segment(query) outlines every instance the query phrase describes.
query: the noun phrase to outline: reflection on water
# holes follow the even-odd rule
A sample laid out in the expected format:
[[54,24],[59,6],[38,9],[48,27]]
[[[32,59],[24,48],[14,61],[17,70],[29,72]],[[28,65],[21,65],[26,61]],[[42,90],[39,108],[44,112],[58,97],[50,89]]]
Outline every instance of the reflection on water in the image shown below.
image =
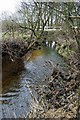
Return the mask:
[[[24,65],[22,60],[20,59],[17,60],[13,62],[11,62],[8,56],[5,56],[5,57],[2,62],[2,80],[4,80],[9,77],[10,77],[10,75],[16,76],[14,75],[18,74],[20,71],[24,70]],[[3,81],[3,83],[4,83],[4,82]]]
[[47,47],[52,48],[56,47],[55,46],[55,41],[46,41],[46,43]]
[[37,98],[37,94],[34,89],[37,86],[35,85],[45,84],[47,84],[46,83],[42,81],[45,77],[45,75],[47,79],[49,77],[51,73],[51,69],[45,63],[45,61],[50,60],[51,60],[55,63],[54,64],[58,63],[62,64],[63,62],[63,61],[56,53],[52,47],[45,47],[39,50],[34,50],[28,58],[25,57],[24,61],[19,61],[15,62],[15,64],[9,62],[5,64],[3,63],[3,78],[2,96],[3,96],[1,101],[1,97],[0,100],[1,102],[2,100],[3,117],[9,118],[10,117],[19,117],[19,113],[20,115],[25,114],[25,116],[30,109],[30,104],[32,100],[32,98],[30,94],[30,92],[28,88],[25,83],[25,79],[26,80],[28,85],[32,86],[32,91],[34,96],[35,95]]
[[[43,56],[50,51],[49,49],[47,50],[46,48],[42,48],[42,49],[35,50],[30,54],[30,56],[27,58],[27,60],[26,60],[28,62],[32,60],[32,61],[36,61],[37,60],[40,59],[41,56]],[[52,42],[52,41],[46,41],[46,46],[53,49],[55,47],[55,42],[54,41]],[[48,50],[49,50],[49,51]]]
[[32,61],[30,60],[35,61],[39,59],[39,58],[45,54],[45,49],[42,48],[41,50],[34,50],[31,54],[27,59],[27,62]]

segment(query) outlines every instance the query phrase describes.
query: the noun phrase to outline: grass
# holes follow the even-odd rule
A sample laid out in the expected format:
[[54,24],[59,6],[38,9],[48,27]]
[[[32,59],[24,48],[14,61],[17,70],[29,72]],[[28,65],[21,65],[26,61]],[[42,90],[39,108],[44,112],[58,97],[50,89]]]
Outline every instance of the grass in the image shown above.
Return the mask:
[[[22,35],[20,32],[19,36],[17,32],[14,32],[14,38],[18,38],[27,37],[28,35],[24,33]],[[4,35],[3,39],[10,39],[11,37],[12,36],[8,33],[5,35]],[[2,36],[4,33],[3,31]],[[1,37],[1,33],[0,35]]]

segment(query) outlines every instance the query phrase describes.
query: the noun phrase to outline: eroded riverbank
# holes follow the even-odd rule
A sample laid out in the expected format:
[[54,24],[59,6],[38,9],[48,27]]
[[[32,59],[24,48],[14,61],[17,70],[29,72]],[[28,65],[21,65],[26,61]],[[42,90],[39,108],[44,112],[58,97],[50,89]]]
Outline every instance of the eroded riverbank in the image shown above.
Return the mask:
[[[37,86],[38,94],[39,94],[39,98],[37,103],[34,101],[32,102],[31,107],[31,111],[28,115],[29,118],[50,118],[61,119],[59,118],[68,119],[72,119],[74,118],[79,119],[77,118],[78,116],[77,110],[78,108],[78,94],[79,78],[78,80],[76,76],[73,72],[71,75],[70,71],[69,71],[65,73],[61,72],[56,66],[55,70],[53,67],[53,71],[50,77],[48,78],[47,83],[47,84],[41,86]],[[47,79],[44,79],[44,83],[46,80]]]
[[[38,95],[36,91],[34,90],[37,89],[37,85],[43,85],[47,84],[47,81],[43,82],[44,78],[46,78],[46,80],[47,80],[49,76],[50,76],[52,72],[52,67],[51,69],[47,63],[45,63],[49,60],[53,60],[54,61],[54,65],[58,63],[62,66],[63,61],[52,48],[44,47],[46,48],[43,48],[39,50],[34,50],[30,56],[30,57],[26,59],[26,56],[24,62],[24,67],[21,67],[26,69],[20,70],[22,71],[15,73],[13,76],[13,74],[10,76],[5,80],[4,79],[3,86],[3,107],[2,105],[3,111],[3,118],[4,116],[9,117],[7,116],[12,117],[14,117],[14,110],[17,118],[18,116],[23,114],[26,115],[30,108],[29,109],[32,100],[34,99],[32,98],[31,97],[29,89],[26,84],[25,81],[25,79],[32,90],[34,96],[38,97]],[[9,112],[6,111],[10,111],[10,115]],[[15,64],[14,66],[16,67]],[[8,109],[5,109],[6,108]]]
[[[76,114],[77,107],[77,103],[78,93],[77,95],[78,89],[78,82],[76,82],[76,75],[72,70],[72,74],[74,74],[75,75],[71,75],[71,72],[68,67],[65,63],[62,57],[59,56],[52,45],[53,41],[49,41],[43,42],[43,46],[42,43],[35,43],[31,51],[28,52],[27,51],[27,47],[23,47],[24,45],[20,44],[22,45],[21,50],[22,52],[18,51],[20,50],[19,45],[16,49],[17,45],[16,47],[13,43],[13,52],[14,54],[15,52],[14,56],[17,57],[16,54],[16,53],[20,53],[18,57],[22,59],[18,60],[20,59],[16,59],[17,61],[11,57],[11,59],[9,56],[9,60],[6,65],[3,62],[3,71],[6,72],[6,75],[4,74],[3,76],[9,75],[8,76],[7,78],[5,77],[3,83],[3,88],[2,86],[3,91],[2,95],[3,95],[2,101],[2,105],[3,117],[13,117],[18,118],[19,116],[22,117],[22,115],[26,116],[26,114],[30,111],[31,111],[31,114],[29,114],[29,117],[37,117],[37,114],[39,118],[41,114],[41,117],[55,117],[53,118],[60,117],[66,117],[66,112],[65,108],[66,109],[70,108],[72,110],[71,106],[72,107],[74,108],[74,115],[69,111],[67,114],[70,113],[67,118],[71,118],[75,117],[76,119],[77,112]],[[39,104],[33,103],[34,96],[36,98],[39,103]],[[69,87],[71,92],[67,95],[65,95],[66,91]],[[65,81],[64,76],[67,76],[64,73],[67,73],[68,79],[67,78]],[[65,102],[65,97],[69,97],[68,101]],[[31,102],[33,104],[31,110],[30,110],[30,106]],[[41,107],[40,111],[42,111],[42,113],[36,110],[39,108]],[[55,68],[56,75],[53,73],[55,67],[56,69]],[[65,116],[61,116],[61,112],[62,114],[63,112]],[[73,95],[75,100],[72,102],[73,97],[72,99]],[[62,101],[62,104],[60,104],[59,105],[60,100]],[[63,109],[62,105],[63,104],[63,106],[67,106]],[[60,96],[60,92],[64,91]],[[58,108],[55,108],[55,104],[56,104]],[[31,95],[30,90],[31,90],[33,95]],[[24,56],[24,54],[27,52],[28,53]],[[64,74],[65,75],[59,76],[62,74]],[[57,114],[57,112],[60,113],[60,114]],[[41,104],[45,104],[43,105],[39,105]],[[52,113],[51,115],[51,111],[53,111]],[[60,75],[58,74],[59,72],[60,74]],[[71,97],[68,96],[72,95],[71,96]],[[44,35],[44,37],[43,40],[45,37]],[[26,83],[27,80],[27,85]],[[55,91],[55,96],[54,94]],[[43,103],[40,102],[42,101]],[[37,50],[36,48],[37,46]],[[10,63],[11,61],[11,65]],[[58,67],[58,71],[57,69]],[[70,83],[70,87],[69,85]],[[75,92],[74,90],[75,88]],[[58,95],[58,99],[57,97]],[[69,105],[68,103],[69,101]],[[34,112],[35,110],[35,114]]]

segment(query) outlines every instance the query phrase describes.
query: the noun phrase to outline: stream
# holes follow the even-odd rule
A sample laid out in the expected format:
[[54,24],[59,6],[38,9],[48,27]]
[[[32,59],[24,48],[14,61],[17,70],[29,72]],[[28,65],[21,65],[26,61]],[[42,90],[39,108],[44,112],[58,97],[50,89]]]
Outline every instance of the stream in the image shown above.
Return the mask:
[[[26,84],[25,81],[27,81],[27,83],[31,88],[33,94],[37,99],[38,95],[34,88],[39,85],[48,84],[45,82],[43,82],[43,80],[46,76],[46,79],[50,76],[52,71],[48,65],[47,66],[46,61],[51,60],[53,62],[54,66],[58,63],[60,68],[63,66],[64,66],[64,61],[56,52],[53,46],[54,42],[53,44],[48,44],[48,42],[46,42],[46,46],[43,47],[39,50],[34,50],[28,58],[27,59],[25,54],[25,59],[18,65],[21,66],[18,72],[13,72],[8,75],[9,72],[9,71],[13,70],[13,67],[16,68],[16,65],[12,65],[10,63],[3,67],[3,73],[6,71],[4,75],[3,85],[2,88],[2,99],[0,96],[0,102],[2,102],[2,114],[3,118],[18,118],[20,114],[21,117],[24,113],[25,117],[26,115],[30,110],[30,105],[33,98],[31,96],[29,89]],[[7,77],[5,77],[7,75],[9,76]],[[5,66],[5,69],[4,68]],[[15,74],[12,74],[13,73]]]

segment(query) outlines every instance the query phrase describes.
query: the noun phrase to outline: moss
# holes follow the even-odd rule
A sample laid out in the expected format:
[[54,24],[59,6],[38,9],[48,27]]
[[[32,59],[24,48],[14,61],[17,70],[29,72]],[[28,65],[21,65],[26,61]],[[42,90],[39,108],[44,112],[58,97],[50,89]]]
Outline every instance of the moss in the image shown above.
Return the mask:
[[65,58],[70,58],[70,56],[67,51],[64,51],[62,54],[62,56],[67,57]]
[[57,52],[59,50],[59,46],[56,46],[55,50],[56,49]]
[[60,44],[62,45],[57,45],[56,48],[55,48],[58,53],[59,54],[64,57],[66,58],[70,58],[70,56],[68,52],[68,43],[67,45],[66,41],[62,43]]

